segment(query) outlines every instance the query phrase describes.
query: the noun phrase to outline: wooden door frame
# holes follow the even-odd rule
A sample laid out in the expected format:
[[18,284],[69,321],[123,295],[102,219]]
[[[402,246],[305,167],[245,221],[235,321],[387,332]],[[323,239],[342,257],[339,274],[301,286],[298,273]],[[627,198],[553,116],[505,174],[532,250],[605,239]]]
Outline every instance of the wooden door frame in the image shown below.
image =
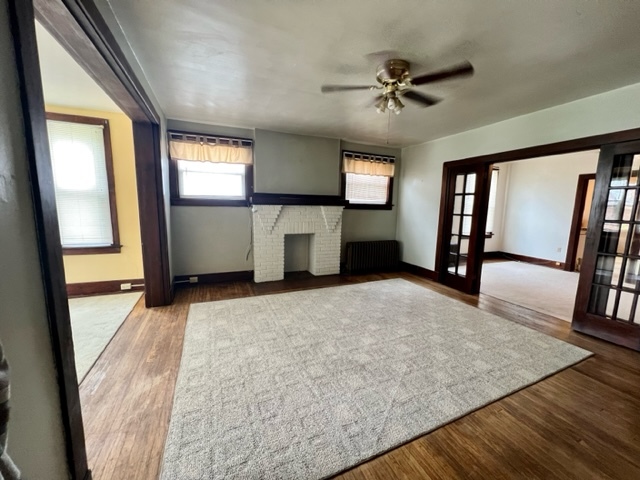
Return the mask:
[[441,201],[441,213],[437,246],[436,269],[438,281],[444,284],[447,278],[449,253],[448,242],[443,241],[449,238],[452,226],[450,213],[453,209],[456,176],[463,173],[472,168],[477,176],[472,222],[469,238],[469,250],[467,260],[467,268],[464,279],[459,282],[455,288],[470,294],[475,294],[479,292],[481,272],[485,238],[483,231],[486,225],[492,164],[479,164],[451,165],[444,164],[443,172],[443,183]]
[[574,204],[574,208],[567,249],[567,253],[565,263],[564,270],[573,272],[575,268],[575,263],[577,259],[577,251],[580,235],[581,226],[584,208],[586,201],[586,197],[589,181],[595,180],[597,174],[592,173],[578,175],[578,179]]
[[[438,232],[436,247],[436,269],[433,276],[441,281],[442,264],[437,260],[442,258],[443,240],[445,234],[444,229],[444,222],[446,214],[446,183],[448,176],[448,169],[466,165],[477,165],[482,164],[489,165],[554,155],[558,155],[590,150],[599,149],[607,145],[636,140],[640,140],[640,128],[627,130],[585,137],[559,142],[528,147],[507,151],[471,157],[445,162],[443,167],[439,213]],[[478,276],[481,277],[481,265]]]
[[171,302],[171,285],[161,166],[160,118],[92,0],[9,0],[9,18],[21,99],[29,171],[40,260],[55,366],[57,373],[68,470],[74,480],[91,479],[91,473],[88,466],[68,304],[46,124],[44,101],[35,30],[36,17],[133,121],[143,257],[145,273],[145,295],[147,306],[165,305]]
[[[597,253],[585,257],[579,280],[574,310],[574,317],[572,323],[572,329],[587,334],[636,350],[640,352],[640,336],[638,336],[638,326],[610,320],[606,320],[600,316],[588,313],[588,303],[590,298],[592,282],[595,273],[597,257]],[[612,174],[613,161],[615,156],[640,152],[640,140],[635,140],[604,146],[601,151],[596,174],[597,178],[590,215],[590,223],[585,244],[585,251],[597,252],[600,237],[603,227],[609,187]]]

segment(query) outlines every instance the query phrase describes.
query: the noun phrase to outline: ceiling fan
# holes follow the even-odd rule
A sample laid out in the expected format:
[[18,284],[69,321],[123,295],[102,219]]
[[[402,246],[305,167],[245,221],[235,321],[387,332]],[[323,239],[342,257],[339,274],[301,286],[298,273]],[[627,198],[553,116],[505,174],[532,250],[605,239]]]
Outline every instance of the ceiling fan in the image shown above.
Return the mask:
[[417,92],[413,87],[455,78],[470,76],[474,74],[474,69],[470,62],[465,61],[450,67],[436,71],[412,77],[410,73],[410,62],[400,59],[390,59],[377,68],[377,85],[323,85],[320,90],[324,93],[361,90],[382,90],[381,94],[375,97],[375,105],[379,113],[383,113],[388,109],[399,115],[404,105],[399,98],[406,98],[424,107],[432,106],[440,102],[441,98]]

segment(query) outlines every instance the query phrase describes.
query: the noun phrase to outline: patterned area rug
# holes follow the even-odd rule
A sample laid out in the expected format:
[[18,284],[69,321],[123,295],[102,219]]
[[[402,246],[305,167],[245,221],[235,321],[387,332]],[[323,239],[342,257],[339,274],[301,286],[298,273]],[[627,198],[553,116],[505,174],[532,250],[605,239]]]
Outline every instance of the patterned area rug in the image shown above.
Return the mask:
[[99,357],[142,295],[141,292],[124,293],[76,298],[69,299],[69,306],[75,355],[75,359],[78,382],[80,383]]
[[399,278],[362,284],[191,305],[187,324],[181,366],[177,382],[172,417],[165,448],[162,478],[168,480],[240,478],[245,479],[318,479],[333,475],[436,428],[588,357],[587,351],[461,303]]

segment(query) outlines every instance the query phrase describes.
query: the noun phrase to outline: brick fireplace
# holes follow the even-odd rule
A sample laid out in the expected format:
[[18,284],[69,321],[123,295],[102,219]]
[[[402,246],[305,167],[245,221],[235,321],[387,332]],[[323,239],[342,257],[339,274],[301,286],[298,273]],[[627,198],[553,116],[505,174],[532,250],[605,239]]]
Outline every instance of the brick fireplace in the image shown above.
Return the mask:
[[340,258],[341,236],[343,206],[306,206],[284,205],[253,205],[252,210],[254,265],[254,282],[264,282],[284,279],[284,262],[285,234],[310,234],[309,249],[309,272],[315,275],[325,275],[338,274],[340,270]]

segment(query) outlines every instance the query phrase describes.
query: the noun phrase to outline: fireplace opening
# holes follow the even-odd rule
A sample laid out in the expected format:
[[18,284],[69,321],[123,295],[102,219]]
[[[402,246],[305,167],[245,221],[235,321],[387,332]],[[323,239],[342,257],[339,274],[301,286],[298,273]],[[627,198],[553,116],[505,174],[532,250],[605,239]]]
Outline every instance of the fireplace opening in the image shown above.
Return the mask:
[[309,271],[311,240],[312,234],[285,234],[284,239],[284,273],[297,272],[302,272]]

